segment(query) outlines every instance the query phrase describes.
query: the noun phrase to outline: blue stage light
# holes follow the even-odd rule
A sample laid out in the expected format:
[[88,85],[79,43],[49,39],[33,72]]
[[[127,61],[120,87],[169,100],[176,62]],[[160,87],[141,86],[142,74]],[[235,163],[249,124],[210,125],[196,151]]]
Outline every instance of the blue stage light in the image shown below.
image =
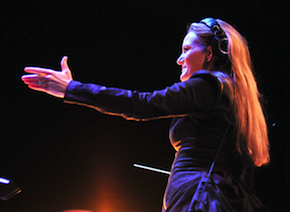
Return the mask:
[[21,192],[20,187],[16,185],[16,183],[12,180],[6,178],[0,177],[0,199],[6,201],[13,197]]
[[1,178],[0,176],[0,183],[5,184],[9,184],[10,182],[10,180],[9,179]]

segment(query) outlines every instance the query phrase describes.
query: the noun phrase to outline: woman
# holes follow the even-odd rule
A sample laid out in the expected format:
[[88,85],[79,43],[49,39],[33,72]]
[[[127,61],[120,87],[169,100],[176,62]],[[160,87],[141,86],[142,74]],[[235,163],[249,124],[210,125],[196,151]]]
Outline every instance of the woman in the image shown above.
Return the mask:
[[191,24],[182,44],[182,53],[176,62],[183,68],[180,77],[181,82],[175,84],[162,90],[151,92],[141,92],[115,88],[110,88],[94,84],[84,84],[73,80],[67,62],[68,57],[63,57],[61,64],[62,72],[34,67],[26,67],[25,71],[32,74],[22,76],[23,81],[32,89],[44,92],[63,99],[69,103],[79,104],[94,108],[104,113],[121,116],[129,120],[146,120],[173,117],[170,129],[170,140],[176,151],[175,159],[173,163],[164,198],[163,212],[214,211],[267,211],[252,191],[253,169],[269,162],[269,147],[266,124],[259,100],[259,94],[253,74],[249,52],[246,41],[234,28],[225,22],[218,19],[206,18],[200,22]]

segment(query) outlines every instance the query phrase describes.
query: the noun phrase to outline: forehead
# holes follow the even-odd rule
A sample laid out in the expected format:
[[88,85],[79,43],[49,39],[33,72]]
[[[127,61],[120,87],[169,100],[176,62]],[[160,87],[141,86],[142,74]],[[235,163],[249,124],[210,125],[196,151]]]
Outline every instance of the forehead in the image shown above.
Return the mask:
[[197,35],[192,31],[188,33],[187,34],[184,39],[183,42],[183,46],[188,45],[193,45],[198,43],[197,40],[198,42]]

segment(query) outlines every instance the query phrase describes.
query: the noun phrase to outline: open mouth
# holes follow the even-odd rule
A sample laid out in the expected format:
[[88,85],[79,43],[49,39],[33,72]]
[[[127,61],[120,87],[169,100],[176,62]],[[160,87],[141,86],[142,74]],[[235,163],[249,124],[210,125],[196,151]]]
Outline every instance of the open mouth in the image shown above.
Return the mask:
[[183,67],[181,71],[183,73],[187,71],[186,67]]

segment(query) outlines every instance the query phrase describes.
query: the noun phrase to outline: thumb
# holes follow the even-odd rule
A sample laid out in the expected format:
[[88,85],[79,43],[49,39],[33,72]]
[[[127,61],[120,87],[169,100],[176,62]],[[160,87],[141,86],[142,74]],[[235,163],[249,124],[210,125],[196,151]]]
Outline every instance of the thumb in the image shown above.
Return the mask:
[[64,56],[61,61],[60,63],[61,67],[61,70],[64,71],[68,69],[69,69],[67,62],[68,61],[68,57],[66,56]]
[[62,72],[70,79],[72,79],[72,75],[70,70],[68,64],[67,65],[68,57],[66,56],[64,56],[61,61],[61,64],[60,62]]

